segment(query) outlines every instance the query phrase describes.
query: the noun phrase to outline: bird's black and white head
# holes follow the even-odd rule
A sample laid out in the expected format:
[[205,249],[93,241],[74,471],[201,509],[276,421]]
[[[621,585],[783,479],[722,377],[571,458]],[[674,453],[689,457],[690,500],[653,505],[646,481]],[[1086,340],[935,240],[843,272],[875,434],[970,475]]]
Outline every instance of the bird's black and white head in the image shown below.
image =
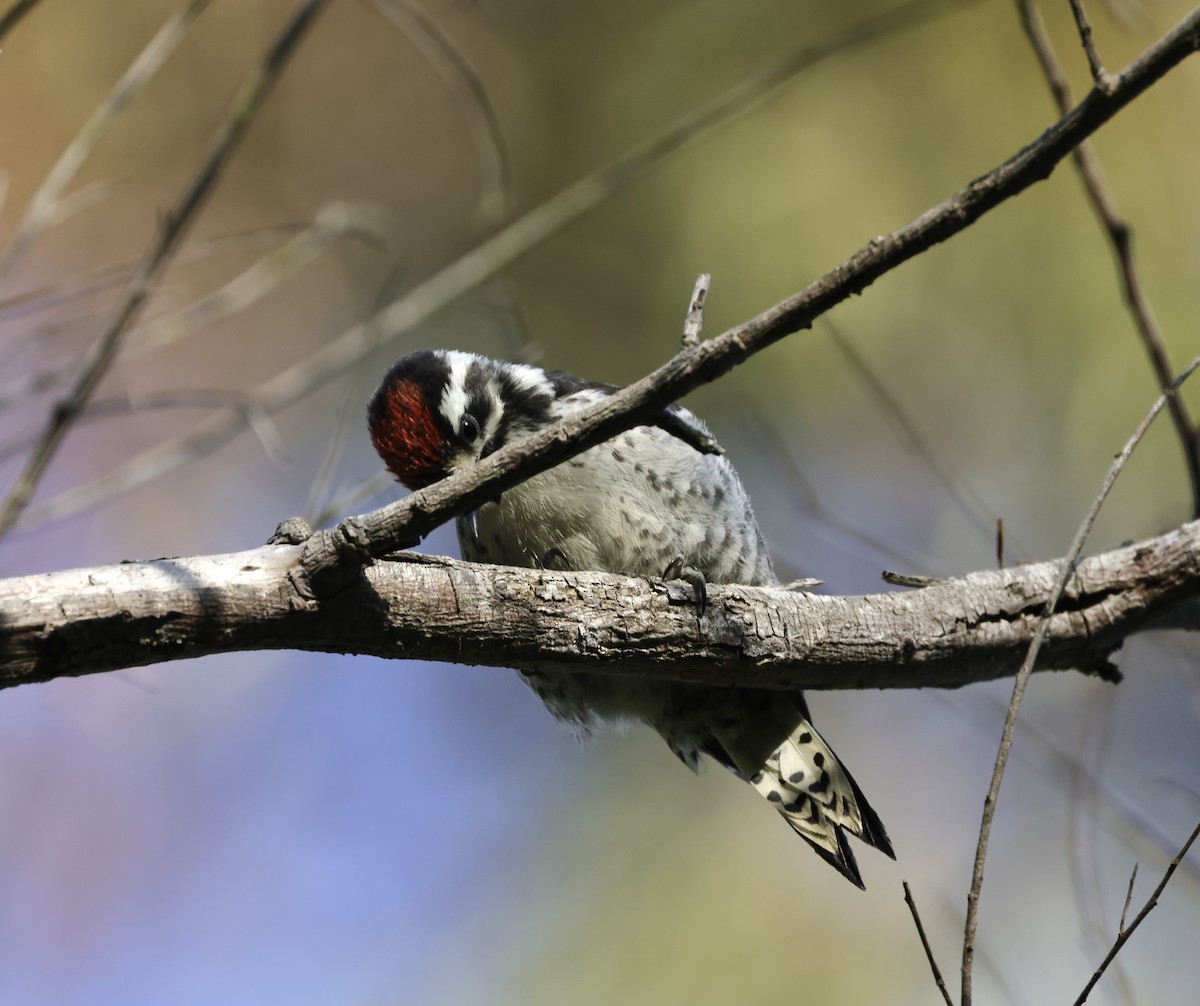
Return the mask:
[[388,372],[367,407],[370,436],[377,451],[398,482],[416,490],[464,468],[510,441],[548,422],[556,392],[548,375],[537,367],[503,363],[466,352],[443,350],[418,350],[399,359]]

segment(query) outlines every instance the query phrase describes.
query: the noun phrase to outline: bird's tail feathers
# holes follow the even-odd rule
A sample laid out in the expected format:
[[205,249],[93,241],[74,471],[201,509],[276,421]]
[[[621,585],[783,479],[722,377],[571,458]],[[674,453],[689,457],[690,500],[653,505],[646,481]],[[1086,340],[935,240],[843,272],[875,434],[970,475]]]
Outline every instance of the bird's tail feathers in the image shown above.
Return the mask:
[[782,733],[785,737],[753,770],[733,752],[746,746],[721,740],[738,765],[739,772],[772,804],[786,821],[822,858],[858,887],[864,887],[854,855],[846,836],[847,832],[894,859],[895,855],[882,822],[867,801],[859,786],[812,724],[788,697],[780,694],[770,706],[775,738]]

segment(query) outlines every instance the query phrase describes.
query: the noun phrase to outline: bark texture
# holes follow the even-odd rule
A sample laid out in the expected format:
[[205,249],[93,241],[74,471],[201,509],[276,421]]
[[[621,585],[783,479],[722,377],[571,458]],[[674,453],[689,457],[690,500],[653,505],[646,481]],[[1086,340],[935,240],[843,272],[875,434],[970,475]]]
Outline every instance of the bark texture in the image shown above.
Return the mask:
[[[569,573],[480,565],[405,553],[371,564],[330,597],[312,597],[300,564],[304,544],[281,544],[234,554],[153,560],[0,580],[0,687],[236,650],[301,649],[537,669],[583,669],[716,684],[819,688],[954,687],[1013,674],[1021,662],[1060,565],[1056,561],[975,573],[923,588],[863,596],[827,596],[763,588],[711,586],[707,614],[698,619],[690,586],[600,573]],[[1130,634],[1154,628],[1200,626],[1200,521],[1155,538],[1081,561],[1052,622],[1040,669],[1075,668],[1113,678],[1112,654]]]

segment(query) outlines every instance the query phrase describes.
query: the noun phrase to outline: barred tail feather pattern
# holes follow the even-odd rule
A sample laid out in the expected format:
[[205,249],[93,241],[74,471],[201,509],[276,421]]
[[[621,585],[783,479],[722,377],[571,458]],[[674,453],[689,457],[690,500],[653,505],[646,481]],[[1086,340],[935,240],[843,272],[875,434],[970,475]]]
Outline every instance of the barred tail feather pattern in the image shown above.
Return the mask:
[[[865,887],[847,835],[852,835],[894,859],[895,855],[885,829],[856,782],[811,723],[801,696],[779,695],[751,722],[742,722],[738,736],[717,737],[736,765],[735,771],[769,801],[793,829],[826,861],[857,886]],[[764,757],[753,758],[756,739],[761,744],[763,737],[785,737]]]

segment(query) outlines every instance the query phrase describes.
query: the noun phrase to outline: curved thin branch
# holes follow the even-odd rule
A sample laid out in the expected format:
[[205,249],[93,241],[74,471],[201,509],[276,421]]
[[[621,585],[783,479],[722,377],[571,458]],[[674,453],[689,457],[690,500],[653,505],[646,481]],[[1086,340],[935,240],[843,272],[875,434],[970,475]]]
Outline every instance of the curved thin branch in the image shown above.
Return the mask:
[[496,108],[478,71],[438,21],[413,0],[370,0],[371,5],[387,20],[401,29],[449,84],[465,96],[464,109],[480,155],[483,187],[480,208],[485,221],[490,227],[502,223],[512,215],[515,199],[511,157]]
[[1073,575],[1072,571],[1102,506],[1132,453],[1169,400],[1177,396],[1179,388],[1200,364],[1198,356],[1156,401],[1116,457],[1077,532],[1047,600],[1043,619],[1037,626],[1015,681],[983,810],[967,903],[962,957],[960,1006],[971,1006],[972,1000],[974,947],[978,918],[978,910],[991,829],[1001,785],[1015,734],[1016,720],[1027,684],[1036,665],[1039,651],[1051,631],[1051,621]]
[[[186,7],[167,21],[128,68],[113,89],[84,125],[59,158],[33,197],[12,242],[0,258],[0,282],[6,279],[31,245],[56,216],[55,208],[66,189],[120,113],[161,67],[186,36],[191,26],[212,0],[190,0]],[[0,39],[10,24],[10,18],[24,13],[18,4],[7,13],[0,25]]]
[[[28,503],[76,415],[83,409],[115,358],[125,333],[142,309],[166,265],[273,87],[296,47],[328,0],[304,0],[235,96],[227,119],[221,124],[206,157],[160,225],[102,334],[90,347],[71,386],[52,411],[40,439],[0,505],[0,538],[11,529]],[[189,10],[207,3],[194,3]]]
[[[1074,151],[1073,158],[1090,204],[1109,242],[1117,266],[1122,294],[1161,390],[1166,391],[1171,385],[1174,375],[1161,331],[1141,284],[1133,250],[1133,230],[1121,215],[1107,186],[1098,156],[1090,143],[1083,143]],[[1055,55],[1035,0],[1016,0],[1020,19],[1060,112],[1065,114],[1071,104],[1069,85]],[[1170,413],[1184,457],[1192,499],[1192,517],[1200,516],[1200,440],[1184,400],[1179,396],[1172,396],[1169,403]],[[1111,79],[1100,63],[1091,42],[1091,30],[1079,0],[1071,0],[1085,49],[1098,88],[1108,87]]]

